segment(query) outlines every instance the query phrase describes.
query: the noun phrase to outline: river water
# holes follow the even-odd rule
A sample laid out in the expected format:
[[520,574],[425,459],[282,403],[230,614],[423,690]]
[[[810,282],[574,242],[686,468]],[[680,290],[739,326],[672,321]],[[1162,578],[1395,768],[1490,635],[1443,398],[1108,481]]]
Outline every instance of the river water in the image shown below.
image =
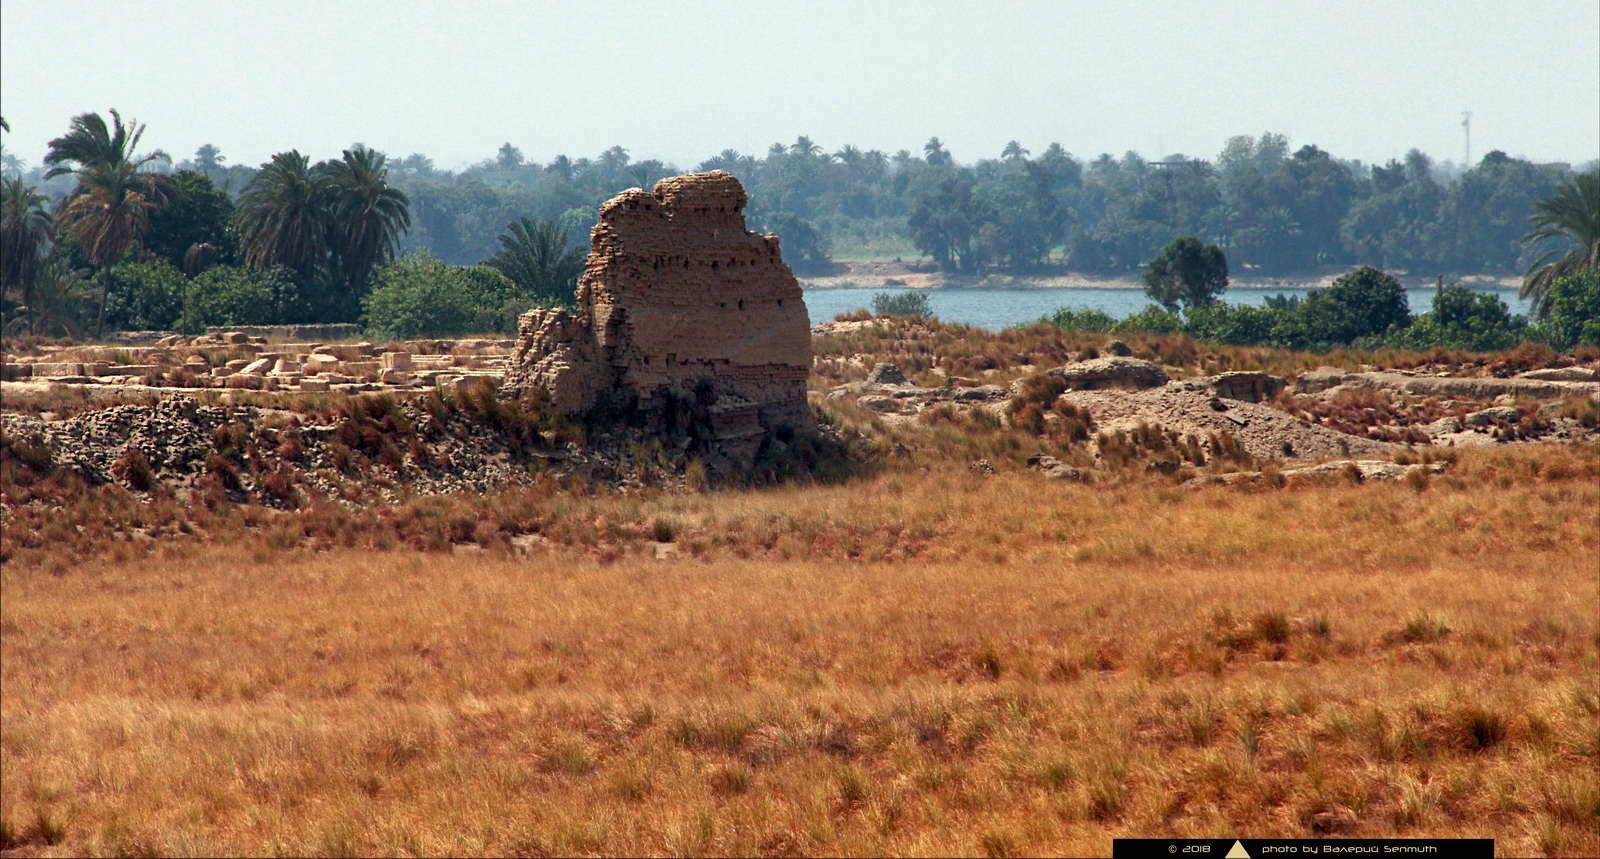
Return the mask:
[[[878,289],[808,289],[804,294],[812,325],[830,320],[839,314],[870,307],[874,294],[881,293],[926,292],[934,313],[941,320],[994,330],[1037,321],[1060,307],[1101,310],[1116,319],[1136,313],[1150,303],[1142,288],[981,288],[920,290],[897,288]],[[1226,302],[1262,306],[1267,297],[1280,294],[1305,295],[1311,289],[1287,287],[1255,288],[1230,287],[1223,297]],[[1432,309],[1433,288],[1406,289],[1408,303],[1414,315]],[[1528,314],[1528,302],[1519,299],[1516,289],[1478,289],[1498,296],[1514,313]]]

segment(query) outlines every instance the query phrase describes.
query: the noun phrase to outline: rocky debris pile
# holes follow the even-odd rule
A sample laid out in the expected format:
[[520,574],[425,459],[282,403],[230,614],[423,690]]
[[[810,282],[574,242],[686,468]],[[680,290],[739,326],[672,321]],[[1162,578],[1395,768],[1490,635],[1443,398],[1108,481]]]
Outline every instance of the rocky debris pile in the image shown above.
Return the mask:
[[1570,382],[1600,382],[1600,369],[1580,366],[1536,369],[1518,374],[1515,378],[1539,381]]
[[640,484],[643,479],[683,481],[683,470],[660,469],[659,456],[623,427],[596,434],[581,445],[550,432],[534,432],[504,417],[475,412],[449,401],[360,396],[332,414],[305,414],[271,407],[203,405],[191,397],[176,396],[148,404],[108,407],[56,421],[15,414],[0,414],[0,442],[7,458],[25,461],[38,477],[59,471],[73,472],[92,485],[116,484],[140,493],[162,485],[180,494],[219,489],[233,501],[253,501],[271,507],[292,507],[318,496],[356,504],[377,499],[392,503],[403,492],[430,494],[489,491],[500,486],[565,475],[621,487]]
[[1037,454],[1029,457],[1027,461],[1028,466],[1042,472],[1047,479],[1072,480],[1084,480],[1085,474],[1082,470],[1062,462],[1056,457],[1043,454]]
[[694,403],[709,423],[711,452],[733,460],[748,460],[775,434],[813,429],[805,388],[812,363],[807,313],[800,286],[781,257],[778,237],[747,231],[744,217],[747,195],[732,173],[714,171],[662,179],[651,193],[631,188],[603,204],[591,238],[591,251],[577,290],[577,310],[539,309],[520,317],[516,360],[501,392],[509,397],[538,392],[555,414],[576,415],[601,407],[649,413],[671,411],[676,403]]
[[1394,444],[1350,435],[1310,423],[1266,404],[1224,398],[1212,393],[1204,383],[1180,382],[1141,391],[1114,391],[1102,390],[1068,391],[1060,395],[1060,399],[1090,413],[1101,433],[1132,432],[1146,425],[1202,440],[1226,435],[1235,440],[1244,452],[1255,458],[1289,460],[1391,454],[1400,448]]
[[1326,395],[1341,389],[1365,388],[1417,395],[1488,401],[1504,395],[1537,399],[1555,399],[1571,396],[1600,397],[1600,379],[1595,378],[1591,369],[1575,367],[1538,370],[1513,378],[1424,375],[1395,371],[1374,371],[1352,372],[1330,367],[1324,367],[1298,375],[1293,387],[1297,393]]
[[1233,371],[1206,378],[1205,383],[1217,397],[1256,403],[1273,400],[1286,386],[1285,379],[1262,372],[1250,371]]
[[1112,356],[1081,361],[1047,370],[1048,374],[1062,379],[1070,390],[1099,390],[1111,388],[1142,389],[1160,387],[1171,381],[1168,375],[1158,364],[1130,357]]
[[1424,475],[1442,473],[1448,467],[1445,462],[1403,464],[1381,460],[1336,460],[1327,462],[1273,472],[1247,471],[1202,475],[1184,482],[1183,486],[1190,489],[1218,485],[1232,485],[1266,482],[1275,475],[1280,479],[1291,481],[1320,481],[1347,479],[1357,482],[1402,480],[1419,473]]
[[890,385],[908,384],[907,378],[897,365],[885,362],[880,362],[873,367],[866,380],[869,384]]
[[831,390],[825,397],[832,402],[852,400],[859,406],[891,420],[913,418],[941,405],[950,404],[965,408],[986,407],[997,411],[1011,396],[1009,389],[997,385],[955,384],[933,387],[911,384],[897,365],[890,363],[877,363],[864,382],[847,383]]
[[58,348],[26,357],[5,356],[0,362],[0,381],[82,386],[92,391],[111,386],[142,388],[219,388],[263,391],[356,393],[365,391],[414,389],[428,386],[459,387],[487,377],[497,380],[504,373],[514,341],[509,339],[414,340],[398,344],[294,342],[269,344],[264,337],[230,329],[196,336],[169,335],[148,346],[101,346]]

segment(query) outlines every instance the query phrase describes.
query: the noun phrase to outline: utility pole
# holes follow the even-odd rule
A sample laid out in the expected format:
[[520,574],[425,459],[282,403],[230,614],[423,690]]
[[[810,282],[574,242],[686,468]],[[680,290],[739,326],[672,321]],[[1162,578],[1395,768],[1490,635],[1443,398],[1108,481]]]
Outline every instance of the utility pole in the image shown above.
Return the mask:
[[1462,120],[1461,124],[1464,131],[1464,160],[1462,170],[1471,169],[1470,123],[1472,112],[1468,110],[1462,112]]

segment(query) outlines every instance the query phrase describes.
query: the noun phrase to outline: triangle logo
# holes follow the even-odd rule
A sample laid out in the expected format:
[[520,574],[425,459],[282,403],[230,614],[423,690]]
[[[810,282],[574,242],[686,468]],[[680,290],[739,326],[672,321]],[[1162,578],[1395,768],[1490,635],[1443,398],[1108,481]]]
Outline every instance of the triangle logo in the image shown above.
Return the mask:
[[1224,859],[1251,859],[1251,856],[1245,848],[1240,840],[1236,839],[1234,844],[1227,854],[1226,853]]

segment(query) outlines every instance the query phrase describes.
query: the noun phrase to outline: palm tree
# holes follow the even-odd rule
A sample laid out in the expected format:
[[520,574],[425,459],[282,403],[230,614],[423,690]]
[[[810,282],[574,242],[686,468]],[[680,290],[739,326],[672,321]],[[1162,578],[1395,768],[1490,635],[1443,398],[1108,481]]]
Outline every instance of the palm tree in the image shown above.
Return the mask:
[[1530,216],[1533,228],[1520,239],[1524,243],[1565,239],[1571,247],[1549,249],[1535,259],[1526,273],[1520,294],[1523,299],[1532,298],[1534,314],[1542,318],[1548,310],[1545,301],[1554,282],[1564,276],[1600,269],[1600,168],[1588,173],[1578,175],[1558,187],[1551,197],[1536,204],[1534,214]]
[[933,166],[949,164],[951,160],[950,154],[944,148],[939,138],[935,136],[929,139],[923,148],[926,163]]
[[34,290],[46,251],[52,240],[50,214],[45,210],[46,197],[24,183],[20,176],[4,181],[0,188],[0,287],[14,289],[19,292],[22,304],[29,309],[29,328],[31,333],[33,326],[31,320]]
[[84,272],[73,268],[65,254],[54,253],[45,261],[38,274],[28,322],[29,332],[48,335],[59,331],[69,336],[80,338],[84,336],[84,331],[77,318],[85,304],[92,299],[91,284]]
[[1025,148],[1017,140],[1011,140],[1005,146],[1001,154],[1002,160],[1010,161],[1020,159],[1025,160],[1030,151]]
[[170,162],[170,157],[160,149],[140,155],[136,150],[146,128],[132,119],[125,124],[114,108],[110,127],[98,113],[89,112],[72,118],[67,135],[49,141],[45,163],[51,166],[43,178],[72,174],[78,179],[76,189],[63,203],[56,220],[59,231],[74,238],[101,276],[102,288],[96,326],[96,336],[103,332],[104,315],[111,288],[106,273],[133,245],[139,243],[150,228],[150,212],[165,202],[172,183],[167,177],[143,170],[154,162]]
[[394,257],[400,236],[410,229],[409,200],[407,195],[387,182],[386,156],[379,152],[359,145],[343,152],[341,161],[320,163],[315,171],[326,185],[333,237],[332,248],[340,259],[351,292],[356,295],[365,294],[372,271]]
[[[148,232],[150,212],[164,203],[173,185],[167,176],[143,171],[148,164],[172,160],[160,149],[141,155],[135,152],[146,128],[132,119],[125,124],[114,108],[110,128],[98,113],[84,113],[72,118],[67,135],[49,141],[44,162],[51,166],[44,179],[71,173],[77,178],[77,186],[57,216],[58,229],[77,240],[101,276]],[[97,334],[101,332],[110,283],[103,283]]]
[[821,155],[823,151],[823,146],[814,142],[807,136],[801,134],[789,148],[791,154],[807,157],[815,157]]
[[567,234],[557,220],[537,222],[525,217],[508,225],[508,233],[500,236],[501,250],[483,263],[501,271],[531,298],[571,305],[575,296],[575,281],[584,268],[586,257],[579,248],[567,249]]
[[135,153],[146,127],[131,119],[124,125],[117,110],[112,109],[113,124],[109,129],[99,113],[85,113],[72,118],[67,135],[49,141],[44,163],[52,166],[44,175],[45,180],[68,173],[78,174],[81,178],[84,171],[100,168],[129,166],[134,173],[155,161],[171,162],[170,156],[158,149],[141,156]]
[[324,189],[313,174],[308,158],[296,150],[274,154],[241,192],[236,218],[244,259],[247,265],[262,271],[281,264],[295,271],[303,282],[327,259],[329,224]]
[[140,242],[149,231],[151,213],[164,199],[161,191],[152,180],[157,177],[132,171],[129,164],[80,172],[78,191],[66,200],[57,216],[57,228],[77,241],[90,261],[99,271],[104,286],[96,328],[96,336],[103,332],[104,313],[111,285],[104,277],[132,246]]

